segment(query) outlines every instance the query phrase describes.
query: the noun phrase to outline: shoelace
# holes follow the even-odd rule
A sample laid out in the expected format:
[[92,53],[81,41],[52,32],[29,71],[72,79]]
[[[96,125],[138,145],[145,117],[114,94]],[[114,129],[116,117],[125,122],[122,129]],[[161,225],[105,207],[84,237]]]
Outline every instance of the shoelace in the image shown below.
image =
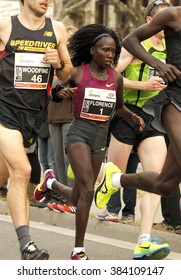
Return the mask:
[[35,242],[30,241],[25,247],[22,253],[23,259],[28,260],[30,255],[34,254],[38,250],[35,244],[33,243]]

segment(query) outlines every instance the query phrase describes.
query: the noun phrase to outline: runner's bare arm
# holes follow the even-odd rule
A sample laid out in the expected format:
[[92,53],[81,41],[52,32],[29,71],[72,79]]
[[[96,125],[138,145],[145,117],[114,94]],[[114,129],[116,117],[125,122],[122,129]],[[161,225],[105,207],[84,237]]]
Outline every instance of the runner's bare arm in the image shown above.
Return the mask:
[[181,77],[180,71],[173,65],[164,63],[158,59],[157,59],[148,53],[141,44],[142,41],[154,35],[164,29],[171,28],[175,28],[173,23],[175,22],[178,15],[175,15],[175,9],[173,6],[162,11],[155,15],[151,21],[150,22],[143,25],[138,28],[124,39],[123,42],[123,46],[133,55],[143,61],[147,64],[152,66],[153,68],[157,70],[161,77],[167,82],[172,81],[176,79]]
[[49,63],[51,63],[55,70],[56,69],[57,69],[56,72],[57,77],[63,81],[67,80],[70,76],[72,69],[72,65],[68,51],[67,46],[67,33],[64,25],[60,22],[59,22],[52,20],[53,26],[57,39],[57,49],[47,49],[46,52],[46,56]]
[[11,18],[9,17],[0,17],[0,51],[3,51],[5,48],[5,46],[9,38],[11,31],[12,26],[11,22]]
[[145,124],[144,125],[144,120],[140,117],[131,111],[124,105],[123,96],[123,79],[122,75],[115,71],[115,75],[117,76],[117,82],[118,86],[117,93],[116,98],[117,96],[116,104],[116,108],[115,108],[117,115],[118,115],[124,118],[129,118],[131,119],[140,126],[139,128],[141,132],[144,128]]

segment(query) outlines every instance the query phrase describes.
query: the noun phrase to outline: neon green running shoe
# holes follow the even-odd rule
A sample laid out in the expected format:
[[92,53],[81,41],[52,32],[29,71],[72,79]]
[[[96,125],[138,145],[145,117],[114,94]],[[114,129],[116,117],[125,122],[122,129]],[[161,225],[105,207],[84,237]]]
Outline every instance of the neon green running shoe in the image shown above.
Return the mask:
[[158,244],[161,243],[161,239],[157,238],[152,238],[137,245],[135,248],[133,256],[133,259],[138,260],[160,260],[166,258],[170,252],[170,246],[166,243]]
[[107,162],[103,167],[103,178],[97,189],[95,193],[95,198],[94,196],[96,206],[101,209],[105,207],[107,204],[110,198],[114,193],[118,191],[118,188],[114,188],[111,181],[111,175],[114,173],[120,172],[120,169],[115,165],[111,162]]
[[67,175],[69,179],[74,180],[75,178],[71,165],[69,163],[67,171]]

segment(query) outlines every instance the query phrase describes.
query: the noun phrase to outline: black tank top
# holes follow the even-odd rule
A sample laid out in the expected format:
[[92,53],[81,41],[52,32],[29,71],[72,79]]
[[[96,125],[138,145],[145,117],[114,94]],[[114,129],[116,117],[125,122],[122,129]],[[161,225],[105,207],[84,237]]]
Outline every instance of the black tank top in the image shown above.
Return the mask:
[[40,111],[45,105],[47,94],[49,94],[53,78],[53,69],[51,65],[44,61],[45,53],[45,49],[48,47],[53,48],[57,48],[57,42],[50,17],[46,18],[45,25],[42,29],[33,31],[26,28],[20,23],[17,16],[12,16],[12,30],[8,41],[5,47],[5,49],[0,56],[0,100],[1,100],[18,108]]
[[180,30],[176,32],[171,31],[173,32],[166,31],[165,36],[167,52],[167,63],[172,64],[173,64],[178,68],[181,70],[181,30]]
[[[167,31],[165,31],[166,48],[167,52],[167,58],[166,62],[169,64],[172,64],[176,66],[177,68],[181,70],[181,29],[174,32],[172,29],[170,32],[169,28]],[[178,79],[173,82],[168,84],[167,89],[173,88],[176,86],[180,88],[181,88],[181,80]]]

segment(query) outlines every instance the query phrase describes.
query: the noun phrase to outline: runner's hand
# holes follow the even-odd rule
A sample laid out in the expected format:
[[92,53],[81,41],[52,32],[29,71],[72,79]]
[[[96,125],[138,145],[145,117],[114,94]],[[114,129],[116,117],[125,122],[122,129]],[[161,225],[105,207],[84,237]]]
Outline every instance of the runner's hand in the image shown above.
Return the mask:
[[137,115],[136,114],[132,114],[132,120],[140,126],[139,129],[141,131],[143,131],[145,126],[145,123],[143,119]]

